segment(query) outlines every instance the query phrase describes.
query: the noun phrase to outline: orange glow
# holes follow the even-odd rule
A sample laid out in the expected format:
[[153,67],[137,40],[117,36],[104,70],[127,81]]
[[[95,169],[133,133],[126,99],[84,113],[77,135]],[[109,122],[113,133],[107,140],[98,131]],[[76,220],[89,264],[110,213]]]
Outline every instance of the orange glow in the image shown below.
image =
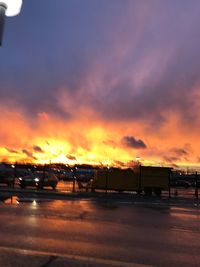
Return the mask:
[[[196,141],[195,151],[191,150],[190,161],[184,161],[184,157],[174,162],[176,165],[198,165],[197,159],[200,146],[198,135],[193,132],[184,131],[184,128],[179,125],[179,118],[169,114],[167,124],[159,130],[150,130],[146,128],[145,122],[135,123],[127,121],[119,123],[103,121],[93,113],[86,110],[81,110],[81,115],[79,116],[79,110],[72,120],[64,120],[54,117],[50,114],[42,113],[38,114],[37,122],[32,124],[31,121],[27,121],[19,109],[8,110],[2,106],[0,111],[2,115],[1,120],[0,147],[0,160],[12,162],[29,162],[40,163],[59,162],[67,164],[85,163],[111,165],[113,164],[117,165],[122,164],[126,166],[129,161],[135,161],[138,155],[141,159],[142,164],[169,165],[173,163],[165,161],[163,157],[168,156],[169,152],[172,147],[182,147],[187,146],[185,139],[189,143]],[[148,149],[137,149],[130,147],[124,146],[121,141],[123,136],[129,136],[131,135],[141,138],[145,143]],[[178,134],[182,129],[182,135]]]

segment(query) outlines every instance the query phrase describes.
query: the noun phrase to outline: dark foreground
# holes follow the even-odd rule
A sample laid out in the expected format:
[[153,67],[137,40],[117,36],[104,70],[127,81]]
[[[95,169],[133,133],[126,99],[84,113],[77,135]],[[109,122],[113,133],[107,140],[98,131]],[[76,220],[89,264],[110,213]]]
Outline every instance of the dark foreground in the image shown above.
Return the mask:
[[29,198],[21,199],[21,202],[17,203],[15,198],[11,200],[9,199],[4,203],[0,202],[0,218],[1,222],[0,227],[1,236],[0,241],[0,266],[11,266],[20,267],[27,266],[32,267],[75,266],[134,266],[138,267],[147,266],[200,266],[200,212],[198,207],[180,207],[147,203],[141,203],[137,205],[133,203],[122,203],[109,201],[95,200],[84,200],[76,199],[67,201]]

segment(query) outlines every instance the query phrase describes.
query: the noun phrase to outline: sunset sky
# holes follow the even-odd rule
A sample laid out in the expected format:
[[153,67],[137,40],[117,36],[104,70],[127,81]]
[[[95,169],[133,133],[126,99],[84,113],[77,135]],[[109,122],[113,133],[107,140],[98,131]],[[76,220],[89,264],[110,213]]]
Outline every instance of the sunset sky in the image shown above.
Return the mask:
[[3,45],[0,49],[0,161],[57,162],[70,163],[97,163],[121,165],[127,165],[138,157],[143,164],[179,166],[200,166],[200,1],[193,0],[58,0],[25,0],[19,16],[6,19]]

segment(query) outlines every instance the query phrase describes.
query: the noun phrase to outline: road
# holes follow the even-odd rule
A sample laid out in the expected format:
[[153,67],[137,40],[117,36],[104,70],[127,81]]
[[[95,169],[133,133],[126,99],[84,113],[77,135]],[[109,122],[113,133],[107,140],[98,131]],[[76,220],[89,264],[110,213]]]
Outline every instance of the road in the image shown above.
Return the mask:
[[55,200],[22,198],[18,199],[8,200],[4,203],[0,202],[0,218],[1,222],[0,227],[1,234],[0,245],[0,266],[11,266],[20,267],[27,266],[31,267],[76,266],[135,266],[139,267],[148,266],[200,266],[200,212],[199,208],[180,207],[173,206],[173,207],[154,205],[135,205],[130,203],[126,203],[85,200]]

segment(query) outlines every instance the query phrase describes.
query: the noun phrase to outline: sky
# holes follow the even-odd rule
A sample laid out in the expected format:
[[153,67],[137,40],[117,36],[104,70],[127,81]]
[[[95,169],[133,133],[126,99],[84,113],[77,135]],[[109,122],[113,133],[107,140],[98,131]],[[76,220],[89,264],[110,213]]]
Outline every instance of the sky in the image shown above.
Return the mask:
[[196,0],[59,0],[24,0],[21,12],[17,17],[6,18],[3,45],[0,50],[0,161],[36,162],[40,163],[53,162],[62,162],[68,164],[82,163],[105,164],[121,166],[128,166],[138,160],[145,165],[178,166],[200,166],[200,52],[200,1]]

